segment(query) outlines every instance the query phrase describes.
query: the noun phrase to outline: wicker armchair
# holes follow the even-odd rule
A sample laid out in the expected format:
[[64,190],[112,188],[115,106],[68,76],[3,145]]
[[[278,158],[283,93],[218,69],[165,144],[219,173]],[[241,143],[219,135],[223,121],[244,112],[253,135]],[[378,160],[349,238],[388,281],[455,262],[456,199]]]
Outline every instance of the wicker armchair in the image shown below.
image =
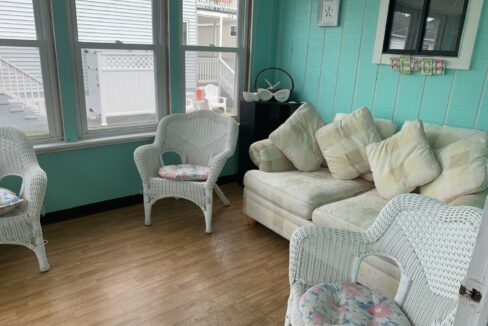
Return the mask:
[[[173,114],[162,119],[158,127],[154,143],[137,148],[134,153],[135,161],[142,180],[143,186],[145,217],[145,225],[151,225],[151,207],[157,200],[169,197],[182,198],[193,202],[199,206],[204,213],[207,233],[211,233],[212,227],[213,190],[227,207],[229,202],[216,183],[225,163],[233,154],[236,146],[238,134],[238,126],[234,119],[223,116],[211,111],[198,111],[187,114]],[[175,152],[179,155],[183,164],[190,163],[209,167],[210,171],[207,181],[203,182],[169,180],[158,177],[158,169],[164,164],[161,157],[163,152]]]
[[0,180],[6,176],[10,175],[14,175],[22,177],[22,186],[20,192],[20,196],[25,201],[16,209],[0,216],[0,244],[8,244],[23,245],[34,251],[39,263],[40,271],[44,272],[49,270],[49,265],[46,256],[42,231],[40,221],[40,217],[46,189],[47,181],[47,177],[44,171],[40,168],[33,148],[28,138],[21,132],[15,129],[6,127],[0,127]]
[[473,251],[482,218],[482,209],[470,207],[452,207],[421,195],[408,194],[396,197],[383,209],[375,223],[365,233],[359,233],[314,226],[305,227],[298,230],[292,236],[290,247],[290,268],[289,272],[291,291],[289,299],[285,325],[303,325],[298,305],[300,297],[312,285],[327,282],[355,282],[361,259],[370,255],[379,255],[388,257],[396,261],[400,268],[401,278],[395,301],[403,310],[412,323],[417,326],[432,325],[452,325],[458,303],[458,292],[461,282],[465,276]]

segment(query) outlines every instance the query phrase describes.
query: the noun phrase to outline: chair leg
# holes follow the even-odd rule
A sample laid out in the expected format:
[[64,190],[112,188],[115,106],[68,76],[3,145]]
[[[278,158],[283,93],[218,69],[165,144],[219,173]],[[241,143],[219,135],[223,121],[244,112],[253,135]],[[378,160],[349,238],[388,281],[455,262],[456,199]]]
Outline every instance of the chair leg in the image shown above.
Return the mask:
[[206,228],[206,233],[212,233],[212,222],[213,202],[213,196],[212,191],[208,191],[207,193],[206,200],[207,201],[205,210],[204,211],[205,220]]
[[148,196],[144,196],[144,205],[145,221],[145,225],[148,226],[152,225],[151,213],[152,209],[152,205],[147,197]]
[[216,186],[215,184],[214,190],[219,198],[225,206],[230,206],[230,202],[222,191],[217,184]]
[[37,258],[39,264],[40,272],[46,272],[48,271],[50,267],[48,263],[44,244],[43,244],[35,246],[32,250],[34,251],[34,252]]

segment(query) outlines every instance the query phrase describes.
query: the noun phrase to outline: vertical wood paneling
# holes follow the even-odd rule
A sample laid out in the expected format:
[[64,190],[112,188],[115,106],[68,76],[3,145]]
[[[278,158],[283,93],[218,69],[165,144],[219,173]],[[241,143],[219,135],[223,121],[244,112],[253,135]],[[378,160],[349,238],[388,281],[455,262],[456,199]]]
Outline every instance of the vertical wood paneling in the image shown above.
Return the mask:
[[377,81],[376,82],[374,98],[372,110],[374,116],[381,118],[388,119],[392,119],[394,114],[398,92],[398,88],[400,76],[399,72],[392,72],[387,65],[380,65],[378,71]]
[[342,2],[342,10],[345,11],[345,18],[343,22],[343,32],[341,48],[341,56],[339,60],[339,68],[337,82],[336,93],[334,97],[334,101],[333,114],[337,112],[350,112],[352,107],[353,93],[354,86],[356,79],[356,70],[357,70],[363,23],[365,11],[365,0],[347,0]]
[[275,63],[292,72],[298,89],[298,100],[309,101],[326,120],[330,121],[336,112],[348,112],[361,106],[368,106],[376,117],[394,119],[397,123],[418,118],[430,123],[445,124],[461,127],[488,130],[488,87],[487,83],[488,57],[488,5],[484,5],[471,70],[448,70],[445,75],[424,77],[418,73],[402,76],[385,65],[376,65],[372,63],[372,58],[380,0],[343,0],[339,27],[316,27],[318,0],[283,0],[281,4],[282,12],[274,17],[279,21],[279,41],[275,41],[277,52]]
[[309,33],[311,14],[311,4],[312,0],[299,0],[296,5],[295,20],[295,26],[293,36],[293,46],[292,57],[291,72],[293,75],[296,83],[298,87],[295,88],[297,97],[302,97],[302,91],[304,83],[305,73],[307,64],[307,60]]
[[[308,102],[317,104],[319,85],[320,87],[321,72],[320,68],[322,63],[324,44],[325,29],[318,26],[317,27],[316,20],[310,18],[309,27],[308,51],[306,60],[307,64],[305,68],[305,78],[303,83],[301,92],[303,96]],[[311,15],[318,10],[318,1],[312,1],[312,6]]]
[[360,53],[358,62],[358,66],[354,91],[352,110],[364,106],[372,109],[373,101],[373,97],[375,90],[376,80],[378,69],[378,65],[371,64],[373,60],[374,44],[376,35],[377,21],[379,13],[379,8],[380,0],[367,0],[366,4],[362,35]]
[[400,76],[398,91],[398,96],[396,100],[396,106],[394,116],[394,120],[399,126],[405,121],[417,119],[423,94],[426,77],[419,74],[415,74],[413,75],[404,75]]
[[419,119],[429,123],[439,124],[443,124],[445,120],[447,108],[449,104],[450,96],[453,86],[453,82],[455,74],[455,71],[447,70],[445,75],[441,76],[436,76],[436,78],[427,77],[425,83],[422,102],[420,108]]

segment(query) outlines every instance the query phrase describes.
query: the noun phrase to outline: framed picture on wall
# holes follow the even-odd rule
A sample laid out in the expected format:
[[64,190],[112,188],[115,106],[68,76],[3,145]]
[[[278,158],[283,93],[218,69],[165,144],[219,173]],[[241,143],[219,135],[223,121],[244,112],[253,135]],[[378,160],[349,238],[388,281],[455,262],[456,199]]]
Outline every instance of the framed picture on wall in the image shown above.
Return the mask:
[[340,0],[319,0],[318,13],[318,20],[317,22],[318,26],[338,26],[339,18]]

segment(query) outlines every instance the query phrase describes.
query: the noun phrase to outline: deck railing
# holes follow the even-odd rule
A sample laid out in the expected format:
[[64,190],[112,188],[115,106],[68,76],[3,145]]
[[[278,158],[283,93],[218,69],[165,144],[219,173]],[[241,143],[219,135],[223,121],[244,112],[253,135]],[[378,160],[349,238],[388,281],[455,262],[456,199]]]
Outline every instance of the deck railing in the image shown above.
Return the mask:
[[197,0],[197,8],[218,11],[226,12],[231,13],[236,13],[238,7],[237,0]]
[[214,83],[221,87],[228,94],[234,96],[235,75],[235,71],[221,58],[198,58],[197,76],[197,80],[199,84]]
[[43,84],[42,81],[3,58],[0,58],[0,93],[5,94],[22,105],[24,109],[29,109],[34,115],[46,116]]

